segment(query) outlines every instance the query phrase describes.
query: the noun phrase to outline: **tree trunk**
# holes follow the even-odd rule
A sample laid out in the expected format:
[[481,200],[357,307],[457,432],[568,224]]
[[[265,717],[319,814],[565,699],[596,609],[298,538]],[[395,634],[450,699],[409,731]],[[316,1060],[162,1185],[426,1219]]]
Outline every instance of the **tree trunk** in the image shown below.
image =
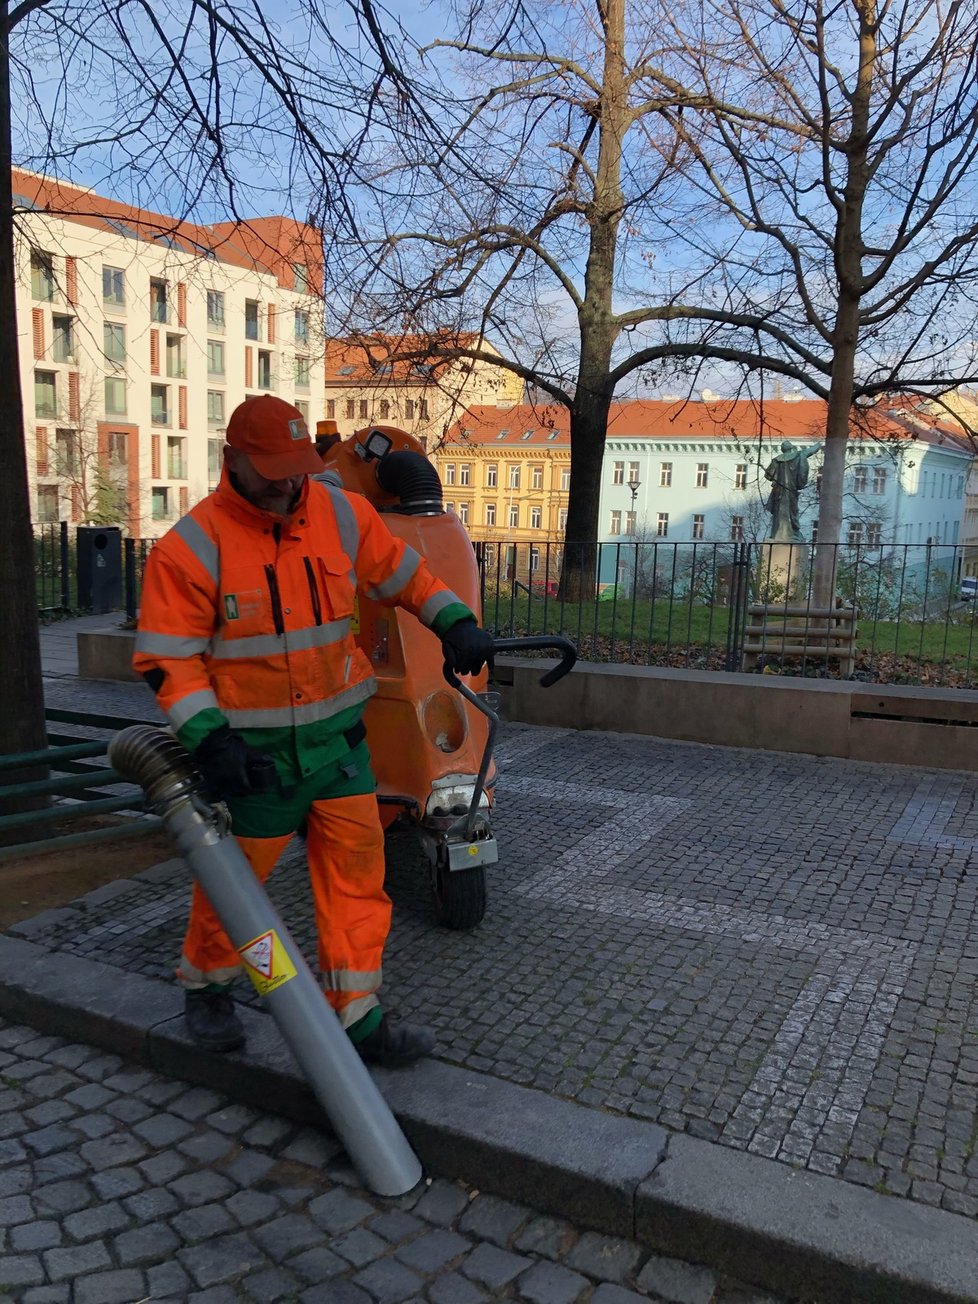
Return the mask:
[[818,530],[813,589],[813,602],[817,608],[830,607],[834,604],[838,551],[841,532],[845,466],[852,403],[859,306],[857,301],[841,303],[834,333],[835,343],[826,421],[826,437],[819,506]]
[[623,203],[621,176],[623,142],[629,119],[624,70],[625,0],[605,0],[602,13],[605,29],[604,64],[600,107],[598,156],[593,197],[588,215],[589,247],[584,279],[584,295],[578,312],[580,355],[574,402],[571,411],[571,477],[564,562],[559,596],[565,601],[592,601],[596,592],[596,548],[602,464],[612,390],[609,383],[612,350],[619,331],[614,315],[613,298],[618,230]]
[[571,475],[565,545],[559,596],[563,602],[592,602],[596,594],[596,572],[598,521],[601,479],[610,397],[610,393],[579,391],[579,396],[570,413]]
[[[8,15],[8,0],[0,0],[0,377],[0,515],[5,533],[0,554],[0,591],[3,595],[3,618],[0,622],[0,658],[4,687],[4,708],[0,715],[0,755],[44,748],[46,734],[34,573],[33,540],[23,422],[15,291],[14,238],[11,175],[11,120]],[[32,772],[4,772],[0,783],[13,783],[46,777],[35,768]],[[0,812],[38,807],[37,799],[33,803],[17,802],[0,803]]]

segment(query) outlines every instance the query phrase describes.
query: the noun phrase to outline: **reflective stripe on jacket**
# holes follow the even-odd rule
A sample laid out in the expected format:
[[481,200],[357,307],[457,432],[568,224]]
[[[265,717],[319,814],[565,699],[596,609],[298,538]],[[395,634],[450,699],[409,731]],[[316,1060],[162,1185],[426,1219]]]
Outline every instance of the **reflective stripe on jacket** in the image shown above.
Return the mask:
[[133,666],[137,673],[162,672],[157,698],[182,743],[192,749],[224,722],[254,737],[332,732],[377,689],[369,660],[355,642],[352,627],[356,589],[385,605],[405,607],[440,636],[451,624],[473,613],[432,573],[417,552],[393,536],[365,498],[306,479],[293,514],[284,519],[256,508],[235,491],[225,470],[219,486],[157,542],[147,559]]

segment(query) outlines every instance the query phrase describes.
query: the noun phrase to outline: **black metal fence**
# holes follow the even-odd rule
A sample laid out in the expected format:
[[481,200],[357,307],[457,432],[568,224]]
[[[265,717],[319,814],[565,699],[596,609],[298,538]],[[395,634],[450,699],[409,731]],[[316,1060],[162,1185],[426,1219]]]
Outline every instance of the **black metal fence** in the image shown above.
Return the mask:
[[[839,545],[834,551],[837,614],[821,614],[814,600],[815,552],[803,544],[790,549],[790,574],[786,573],[785,556],[760,543],[652,540],[588,544],[578,548],[584,588],[565,582],[565,544],[509,539],[504,543],[475,542],[485,623],[501,636],[564,633],[576,642],[582,659],[717,670],[739,670],[745,666],[744,649],[753,645],[760,655],[746,657],[748,667],[788,674],[831,675],[850,673],[865,680],[978,687],[978,549],[936,544]],[[79,611],[76,552],[72,528],[64,522],[35,528],[35,580],[40,610]],[[146,558],[153,539],[123,539],[122,603],[129,618],[136,616]],[[846,610],[856,612],[855,654],[851,663],[830,651]],[[781,607],[782,619],[772,621],[770,609]],[[799,654],[788,649],[795,644],[812,650]]]
[[[754,669],[815,676],[849,674],[865,680],[978,687],[978,583],[968,584],[969,569],[978,574],[978,550],[939,544],[839,545],[831,550],[835,573],[835,599],[830,609],[819,608],[815,599],[815,550],[805,545],[778,549],[766,543],[637,541],[580,545],[577,559],[585,587],[565,582],[565,545],[508,539],[505,544],[477,543],[485,623],[502,636],[565,633],[576,641],[582,659],[717,670]],[[850,633],[854,633],[855,655],[850,659]],[[752,646],[758,655],[743,655]]]
[[[80,573],[84,582],[86,567],[80,564],[77,528],[64,521],[34,525],[34,578],[39,612],[43,615],[86,611],[89,598],[85,584],[79,585]],[[122,571],[119,584],[119,602],[130,618],[136,618],[146,557],[155,540],[149,539],[123,538],[122,543]]]

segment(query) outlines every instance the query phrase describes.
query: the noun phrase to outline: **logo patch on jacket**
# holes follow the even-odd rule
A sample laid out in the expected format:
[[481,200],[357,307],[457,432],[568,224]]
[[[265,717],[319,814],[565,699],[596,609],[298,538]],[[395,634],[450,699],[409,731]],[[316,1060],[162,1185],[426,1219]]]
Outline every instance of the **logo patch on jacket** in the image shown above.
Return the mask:
[[226,621],[231,621],[257,617],[262,614],[263,606],[262,594],[260,590],[255,590],[232,594],[225,594],[223,599]]

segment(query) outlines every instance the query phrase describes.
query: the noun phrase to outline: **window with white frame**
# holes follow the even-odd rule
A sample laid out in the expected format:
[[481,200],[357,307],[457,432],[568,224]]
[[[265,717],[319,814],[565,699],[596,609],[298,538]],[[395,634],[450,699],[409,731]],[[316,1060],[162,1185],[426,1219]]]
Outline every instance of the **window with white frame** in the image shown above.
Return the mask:
[[508,522],[509,528],[514,529],[519,528],[519,506],[514,504],[509,507]]
[[209,376],[216,377],[225,376],[225,347],[223,342],[214,340],[207,340],[207,370]]
[[150,278],[150,314],[152,322],[165,324],[170,322],[170,312],[167,281],[157,278]]
[[454,485],[456,481],[455,472],[455,463],[446,463],[444,467],[444,483],[447,485]]
[[867,544],[870,548],[877,549],[882,546],[882,527],[880,523],[868,523],[866,529],[866,540]]
[[747,486],[747,475],[748,469],[747,464],[742,464],[735,465],[735,471],[734,488],[738,490],[746,490]]
[[668,513],[659,513],[657,516],[657,522],[656,533],[657,537],[667,537],[668,533],[669,517]]
[[153,425],[166,426],[171,425],[172,417],[169,400],[170,387],[162,384],[154,384],[150,386],[151,408],[151,420]]
[[30,256],[31,290],[32,298],[37,301],[44,302],[51,302],[54,298],[55,282],[53,256],[49,253],[33,250]]
[[104,405],[106,415],[112,415],[116,416],[125,415],[127,411],[127,397],[126,382],[124,378],[111,376],[104,379]]
[[223,456],[223,440],[210,438],[207,442],[208,462],[208,479],[213,484],[220,478]]
[[532,468],[532,488],[535,490],[541,490],[543,486],[544,467],[535,464]]
[[41,523],[50,523],[59,521],[60,512],[59,491],[58,486],[49,484],[37,486],[37,520]]
[[518,463],[509,465],[509,474],[508,483],[510,488],[518,489],[520,486],[520,475],[521,469]]
[[470,483],[470,464],[465,463],[463,464],[459,464],[459,485],[464,486],[468,486]]
[[632,536],[636,533],[637,517],[637,513],[633,510],[628,510],[625,514],[625,534]]
[[187,479],[186,447],[186,439],[179,436],[172,436],[167,438],[167,476],[171,479]]
[[460,501],[457,509],[459,521],[464,525],[467,525],[469,521],[469,503],[466,501]]
[[55,362],[62,363],[75,363],[74,317],[54,313],[52,320],[53,335],[52,344],[52,357]]
[[613,485],[622,485],[624,482],[624,469],[625,465],[623,461],[615,461],[613,464]]
[[529,552],[529,568],[531,573],[539,571],[540,559],[540,548],[535,545],[531,545]]
[[671,487],[672,483],[673,464],[670,462],[660,462],[659,487]]
[[635,461],[630,461],[628,465],[628,483],[633,484],[637,483],[639,479],[639,462]]
[[294,382],[296,387],[302,389],[308,389],[310,385],[310,360],[308,356],[296,355],[294,359]]
[[696,488],[702,488],[708,487],[709,463],[698,463],[696,474]]
[[308,345],[309,339],[309,324],[310,316],[308,312],[297,308],[294,313],[294,339],[297,344]]
[[254,300],[245,300],[245,336],[247,340],[257,341],[261,339],[259,302]]
[[873,468],[872,487],[872,493],[875,495],[881,495],[886,492],[887,480],[887,468],[884,466],[876,466]]
[[206,294],[206,307],[208,328],[220,331],[225,329],[225,297],[223,292],[208,290]]
[[734,515],[731,517],[730,530],[730,537],[731,541],[743,541],[744,537],[744,517],[739,515]]
[[34,376],[35,402],[35,416],[45,418],[55,417],[57,413],[57,374],[49,371],[35,371]]
[[151,491],[152,519],[157,520],[168,519],[170,514],[169,501],[169,489],[164,486],[153,486]]
[[566,508],[561,508],[558,512],[558,529],[562,532],[566,530],[568,512]]
[[209,427],[225,427],[225,397],[222,391],[207,391],[207,418]]
[[705,536],[705,514],[694,514],[692,520],[692,540],[702,540]]
[[493,488],[497,486],[497,464],[487,464],[485,468],[485,487],[489,488]]
[[110,308],[125,307],[125,274],[123,270],[115,267],[103,266],[102,270],[103,290],[103,303]]
[[485,506],[485,525],[491,527],[496,525],[496,505],[492,503],[487,503]]
[[848,530],[848,536],[847,540],[850,547],[860,546],[863,541],[863,522],[855,521],[850,523]]
[[570,468],[561,468],[560,487],[561,491],[570,491],[571,472]]
[[853,471],[853,492],[857,494],[866,493],[869,481],[868,474],[868,468],[864,466],[856,466]]
[[125,326],[119,323],[103,322],[103,352],[106,359],[114,363],[124,363],[126,359],[126,349]]
[[540,529],[542,524],[542,508],[538,506],[533,506],[530,510],[530,529]]
[[55,440],[55,458],[56,474],[67,477],[76,475],[78,468],[78,433],[73,429],[57,429]]
[[621,510],[612,510],[610,514],[609,535],[616,536],[621,534],[622,514]]

